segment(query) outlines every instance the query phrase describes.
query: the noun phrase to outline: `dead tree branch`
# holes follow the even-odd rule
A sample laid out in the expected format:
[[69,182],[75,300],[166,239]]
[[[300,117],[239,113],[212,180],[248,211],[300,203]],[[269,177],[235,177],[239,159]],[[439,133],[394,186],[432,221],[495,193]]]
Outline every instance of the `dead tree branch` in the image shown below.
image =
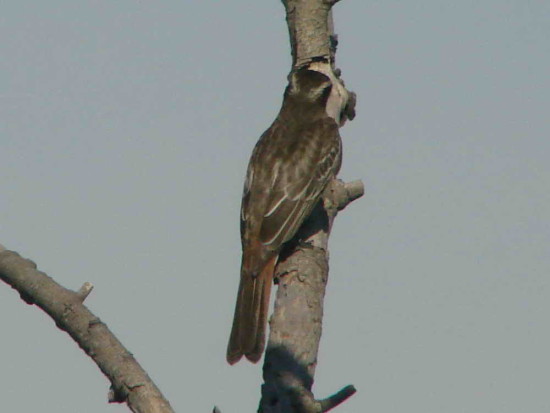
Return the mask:
[[36,305],[48,314],[60,329],[68,333],[84,351],[97,365],[112,384],[109,394],[109,402],[127,403],[133,413],[174,413],[169,403],[133,356],[120,342],[102,321],[82,304],[94,286],[87,282],[76,292],[64,288],[43,272],[38,271],[35,263],[21,257],[15,252],[6,250],[0,244],[0,279],[19,292],[22,299],[29,304]]
[[263,413],[314,413],[325,412],[341,403],[356,392],[354,386],[347,386],[326,400],[316,400],[311,391],[317,360],[317,356],[322,330],[323,302],[328,276],[328,240],[332,224],[338,212],[363,194],[363,184],[359,181],[346,184],[339,180],[333,180],[323,195],[323,205],[319,205],[300,231],[295,244],[289,246],[277,269],[279,287],[277,293],[274,312],[270,322],[270,335],[264,365],[264,382],[259,411]]
[[[310,217],[304,224],[295,238],[282,253],[276,271],[278,287],[274,311],[270,321],[270,334],[263,369],[262,397],[258,411],[264,413],[318,413],[325,412],[340,404],[356,392],[351,384],[325,400],[316,400],[311,391],[313,383],[322,328],[323,302],[328,276],[328,240],[333,222],[338,212],[354,200],[362,196],[364,191],[363,185],[359,180],[347,184],[335,179],[326,189],[320,202]],[[334,68],[337,39],[333,31],[331,8],[338,0],[281,0],[285,6],[294,68],[322,64],[330,65],[336,76],[340,77],[340,72]],[[349,91],[348,104],[345,109],[345,117],[352,120],[355,115],[355,94]]]

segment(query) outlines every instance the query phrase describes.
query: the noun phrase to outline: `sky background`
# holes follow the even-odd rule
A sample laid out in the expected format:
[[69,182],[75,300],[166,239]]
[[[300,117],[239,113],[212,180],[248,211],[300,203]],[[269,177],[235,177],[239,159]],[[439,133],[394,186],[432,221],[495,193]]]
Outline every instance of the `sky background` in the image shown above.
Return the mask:
[[[321,399],[352,382],[359,392],[335,412],[483,413],[549,412],[550,367],[550,190],[550,2],[543,0],[394,1],[344,0],[335,7],[335,23],[340,42],[337,59],[347,86],[358,94],[357,118],[343,127],[344,155],[341,179],[363,179],[367,193],[338,216],[331,238],[331,271],[326,300],[324,327],[314,392]],[[152,376],[177,412],[210,412],[215,404],[225,413],[256,411],[260,393],[261,364],[226,365],[225,350],[231,324],[240,263],[239,208],[245,170],[253,145],[277,114],[291,61],[283,5],[278,1],[20,1],[2,1],[0,23],[0,243],[37,262],[39,268],[67,288],[77,289],[87,280],[96,286],[85,304],[108,325]],[[92,361],[36,307],[24,304],[16,292],[0,284],[0,402],[3,412],[126,413],[126,406],[106,404],[109,384]]]

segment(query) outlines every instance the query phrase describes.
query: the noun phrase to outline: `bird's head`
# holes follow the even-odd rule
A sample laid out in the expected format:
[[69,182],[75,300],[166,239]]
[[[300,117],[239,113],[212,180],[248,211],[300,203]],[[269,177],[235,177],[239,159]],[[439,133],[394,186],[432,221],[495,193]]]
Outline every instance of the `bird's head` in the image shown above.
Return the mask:
[[285,92],[285,100],[287,99],[305,106],[321,108],[325,114],[334,119],[337,124],[342,126],[346,118],[343,114],[349,99],[349,94],[341,82],[334,74],[329,64],[322,62],[313,62],[308,66],[292,71],[289,77],[289,84]]
[[303,102],[318,103],[324,107],[332,89],[332,83],[329,77],[318,71],[310,70],[306,67],[292,72],[289,78],[289,84],[286,91],[287,96]]

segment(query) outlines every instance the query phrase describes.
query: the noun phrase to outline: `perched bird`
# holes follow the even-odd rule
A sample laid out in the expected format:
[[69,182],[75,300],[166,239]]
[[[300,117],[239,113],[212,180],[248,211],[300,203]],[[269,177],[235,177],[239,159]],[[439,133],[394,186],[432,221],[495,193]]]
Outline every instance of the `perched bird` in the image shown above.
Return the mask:
[[239,286],[233,324],[226,356],[229,363],[234,365],[243,355],[252,362],[257,362],[261,357],[265,344],[265,334],[274,269],[283,244],[291,240],[318,201],[326,185],[338,173],[341,163],[341,140],[339,134],[342,112],[347,102],[347,93],[340,81],[334,77],[331,70],[317,71],[328,65],[320,66],[314,71],[311,66],[296,70],[291,74],[280,111],[274,122],[261,136],[252,153],[247,171],[241,207],[241,238],[243,251]]

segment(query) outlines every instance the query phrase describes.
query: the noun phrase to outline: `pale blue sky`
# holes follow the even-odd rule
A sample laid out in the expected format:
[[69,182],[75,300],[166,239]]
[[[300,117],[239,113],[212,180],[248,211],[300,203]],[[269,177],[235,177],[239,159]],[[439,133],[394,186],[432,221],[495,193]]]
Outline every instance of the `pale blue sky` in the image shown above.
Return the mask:
[[[336,412],[375,412],[379,413],[546,412],[550,409],[549,384],[550,243],[550,2],[540,0],[390,1],[343,0],[336,7],[335,22],[340,41],[338,63],[348,87],[358,93],[358,117],[342,129],[344,148],[343,180],[364,179],[367,194],[338,216],[331,240],[331,274],[327,293],[324,330],[314,391],[321,398],[352,382],[360,391]],[[259,398],[262,366],[243,363],[229,368],[224,357],[236,292],[240,257],[238,214],[244,173],[254,142],[277,114],[291,61],[283,8],[279,1],[49,1],[6,1],[0,14],[0,243],[36,261],[40,268],[68,288],[76,289],[87,280],[97,287],[85,303],[110,327],[150,373],[177,411],[209,412],[215,404],[225,413],[255,411]],[[0,395],[2,411],[71,413],[125,412],[127,407],[105,404],[109,383],[90,360],[35,307],[28,306],[6,285],[0,285]]]

